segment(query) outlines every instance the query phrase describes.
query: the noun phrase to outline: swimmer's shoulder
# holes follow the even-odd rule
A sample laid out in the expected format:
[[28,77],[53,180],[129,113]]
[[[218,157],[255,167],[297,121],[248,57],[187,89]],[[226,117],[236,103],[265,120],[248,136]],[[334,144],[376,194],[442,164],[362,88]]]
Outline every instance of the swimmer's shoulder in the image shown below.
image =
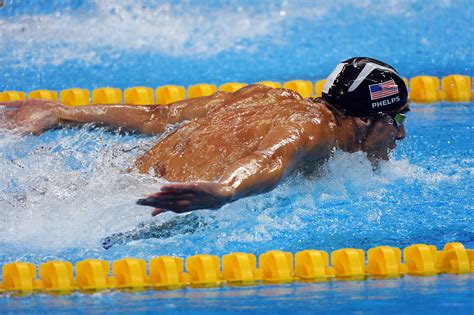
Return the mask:
[[284,101],[289,100],[300,100],[304,99],[296,92],[285,88],[275,88],[260,84],[252,84],[242,88],[232,94],[239,96],[248,96],[265,95],[270,96],[278,100]]
[[333,114],[327,102],[325,101],[320,97],[308,97],[310,98],[302,99],[299,103],[301,104],[307,108],[309,112],[314,113],[319,113],[324,115],[327,116],[333,117]]
[[320,129],[324,131],[331,129],[331,133],[335,123],[335,118],[332,112],[325,102],[317,98],[312,98],[310,99],[304,99],[289,101],[285,107],[289,109],[290,115],[288,118],[291,121],[296,121],[306,129],[312,133],[315,132],[315,128],[319,130]]

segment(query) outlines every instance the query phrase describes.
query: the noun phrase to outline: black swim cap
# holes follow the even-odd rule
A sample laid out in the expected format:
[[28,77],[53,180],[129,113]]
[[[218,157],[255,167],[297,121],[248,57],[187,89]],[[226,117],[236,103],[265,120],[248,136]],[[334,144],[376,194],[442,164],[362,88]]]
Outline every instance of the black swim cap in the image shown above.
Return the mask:
[[343,112],[353,116],[364,117],[382,113],[395,112],[403,107],[407,102],[408,93],[406,85],[395,69],[389,65],[374,59],[366,57],[355,57],[342,62],[337,65],[335,69],[327,78],[322,92],[322,98]]

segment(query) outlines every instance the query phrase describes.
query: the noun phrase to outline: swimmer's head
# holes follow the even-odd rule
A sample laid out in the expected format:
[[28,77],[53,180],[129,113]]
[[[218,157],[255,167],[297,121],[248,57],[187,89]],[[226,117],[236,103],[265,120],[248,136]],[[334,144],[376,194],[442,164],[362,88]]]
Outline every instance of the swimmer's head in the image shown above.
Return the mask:
[[361,117],[373,116],[382,113],[391,113],[399,111],[407,104],[408,94],[406,85],[398,73],[392,66],[371,58],[365,57],[355,57],[339,63],[334,70],[327,78],[322,91],[322,98],[344,113],[352,116]]

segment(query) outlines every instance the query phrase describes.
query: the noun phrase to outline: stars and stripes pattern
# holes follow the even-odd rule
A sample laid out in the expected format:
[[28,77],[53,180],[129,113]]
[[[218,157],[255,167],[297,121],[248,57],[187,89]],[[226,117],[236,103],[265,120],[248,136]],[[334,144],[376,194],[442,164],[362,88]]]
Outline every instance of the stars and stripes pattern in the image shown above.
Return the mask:
[[391,80],[376,84],[369,85],[371,100],[375,100],[393,95],[399,93],[398,87],[392,78]]

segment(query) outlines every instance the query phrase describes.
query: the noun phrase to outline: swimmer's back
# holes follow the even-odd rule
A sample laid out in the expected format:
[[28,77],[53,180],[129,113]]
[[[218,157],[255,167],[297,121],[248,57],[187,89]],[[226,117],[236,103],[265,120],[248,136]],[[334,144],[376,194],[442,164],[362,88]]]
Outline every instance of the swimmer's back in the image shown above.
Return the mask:
[[153,148],[142,157],[137,160],[137,166],[141,172],[148,172],[152,167],[157,175],[163,177],[170,181],[197,181],[201,180],[210,181],[219,179],[228,166],[236,161],[249,155],[257,150],[262,140],[273,126],[289,124],[288,122],[300,123],[318,115],[319,111],[315,106],[304,100],[297,94],[291,91],[283,89],[273,89],[255,84],[230,95],[225,102],[211,109],[207,115],[195,119],[177,129],[163,139]]

